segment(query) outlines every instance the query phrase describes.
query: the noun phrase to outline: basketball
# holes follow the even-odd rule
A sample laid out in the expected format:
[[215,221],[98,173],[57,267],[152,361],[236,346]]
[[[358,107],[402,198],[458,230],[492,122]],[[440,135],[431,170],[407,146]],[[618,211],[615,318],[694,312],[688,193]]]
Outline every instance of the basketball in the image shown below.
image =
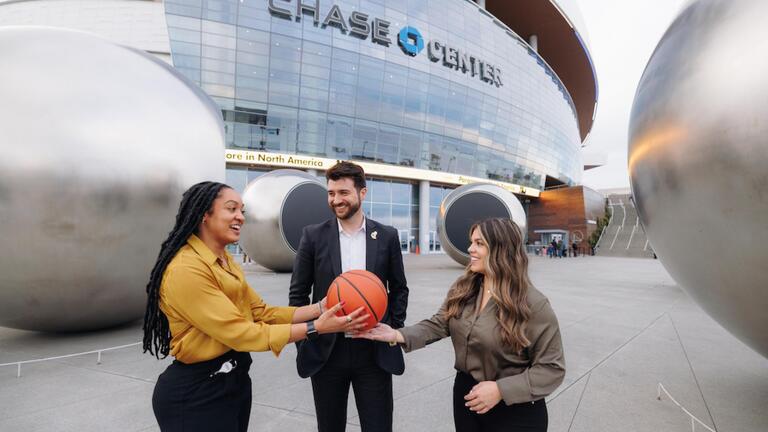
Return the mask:
[[388,295],[385,287],[379,278],[371,272],[363,270],[350,270],[340,275],[332,282],[327,294],[327,307],[331,308],[341,301],[346,303],[337,313],[338,316],[348,315],[360,307],[364,307],[362,315],[367,313],[369,317],[365,322],[361,331],[367,330],[375,326],[383,317],[386,312],[388,303]]

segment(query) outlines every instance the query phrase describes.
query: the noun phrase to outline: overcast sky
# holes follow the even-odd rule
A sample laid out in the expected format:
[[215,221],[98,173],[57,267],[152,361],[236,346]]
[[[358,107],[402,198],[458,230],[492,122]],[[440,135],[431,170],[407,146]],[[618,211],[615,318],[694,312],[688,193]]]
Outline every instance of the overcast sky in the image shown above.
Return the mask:
[[661,37],[687,0],[578,0],[587,30],[593,61],[596,67],[599,87],[598,108],[594,125],[587,143],[586,151],[605,154],[605,166],[584,172],[583,184],[594,189],[628,187],[627,164],[627,133],[630,113],[636,87],[649,58]]

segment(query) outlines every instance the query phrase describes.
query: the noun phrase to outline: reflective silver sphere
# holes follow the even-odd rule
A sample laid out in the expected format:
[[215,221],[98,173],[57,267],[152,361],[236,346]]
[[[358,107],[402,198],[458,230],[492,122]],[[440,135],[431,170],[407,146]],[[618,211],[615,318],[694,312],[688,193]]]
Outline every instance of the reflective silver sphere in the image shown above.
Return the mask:
[[634,199],[643,225],[654,250],[670,274],[709,314],[733,334],[764,356],[768,356],[768,191],[768,76],[768,28],[764,21],[768,14],[768,3],[764,0],[704,0],[691,3],[681,13],[663,36],[648,64],[637,89],[630,123],[628,167]]
[[327,205],[327,188],[318,178],[303,171],[291,169],[280,169],[262,175],[247,185],[243,193],[243,201],[246,213],[246,222],[243,227],[239,244],[248,256],[261,265],[274,271],[283,272],[291,271],[303,228],[308,225],[322,222],[334,216]]
[[451,258],[461,265],[467,265],[469,261],[468,249],[470,245],[469,230],[474,223],[487,218],[496,217],[511,218],[520,228],[525,236],[527,232],[527,218],[523,208],[516,196],[512,193],[501,187],[492,184],[474,183],[462,186],[452,191],[443,199],[438,216],[437,225],[438,233],[442,247]]
[[134,320],[143,316],[149,274],[164,238],[172,227],[183,190],[200,180],[224,180],[224,136],[220,112],[214,103],[197,88],[164,63],[143,52],[123,47],[86,33],[43,27],[4,27],[0,29],[0,240],[0,325],[22,329],[52,331],[73,331],[95,329]]

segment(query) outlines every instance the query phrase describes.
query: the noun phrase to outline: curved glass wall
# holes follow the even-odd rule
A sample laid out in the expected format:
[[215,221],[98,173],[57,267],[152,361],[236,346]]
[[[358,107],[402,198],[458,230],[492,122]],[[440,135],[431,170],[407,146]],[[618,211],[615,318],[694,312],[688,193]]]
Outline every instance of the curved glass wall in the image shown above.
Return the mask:
[[[211,95],[224,110],[228,147],[395,164],[487,178],[543,189],[546,174],[569,184],[579,183],[581,170],[579,132],[570,98],[539,56],[467,0],[319,1],[318,25],[308,10],[296,21],[297,0],[272,0],[272,4],[291,13],[291,18],[269,12],[269,0],[166,0],[165,5],[174,65]],[[500,72],[500,85],[483,81],[471,72],[446,66],[444,60],[430,61],[430,40],[485,61]],[[413,57],[398,45],[398,34],[406,25],[418,30],[425,46]],[[374,18],[389,21],[389,47],[373,41]],[[364,39],[351,34],[353,12],[367,14],[368,35]],[[334,5],[346,24],[322,25]],[[417,45],[412,33],[406,44]],[[315,6],[315,1],[303,0],[302,5]]]

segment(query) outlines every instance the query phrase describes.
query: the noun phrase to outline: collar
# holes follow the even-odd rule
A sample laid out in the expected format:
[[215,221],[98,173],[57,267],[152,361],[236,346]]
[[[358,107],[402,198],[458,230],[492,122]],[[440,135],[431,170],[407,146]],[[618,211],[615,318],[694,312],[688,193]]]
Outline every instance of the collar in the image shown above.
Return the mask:
[[340,234],[343,233],[349,236],[352,236],[360,232],[364,232],[366,231],[366,227],[367,217],[366,219],[364,215],[363,218],[361,226],[355,230],[351,233],[347,233],[347,232],[343,230],[342,224],[338,218],[336,218],[338,226],[339,232]]
[[199,237],[194,234],[191,234],[187,241],[187,242],[197,254],[201,256],[206,263],[206,264],[213,265],[218,261],[218,257],[211,250]]

